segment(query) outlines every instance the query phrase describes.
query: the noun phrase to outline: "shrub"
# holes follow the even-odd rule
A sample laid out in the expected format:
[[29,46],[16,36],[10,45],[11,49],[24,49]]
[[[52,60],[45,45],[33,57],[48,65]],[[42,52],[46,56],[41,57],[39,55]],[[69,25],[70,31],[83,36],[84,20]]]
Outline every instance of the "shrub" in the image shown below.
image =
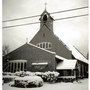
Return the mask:
[[22,77],[27,76],[35,76],[35,73],[34,72],[26,71],[27,72],[23,71],[19,71],[14,73],[16,74],[14,75]]
[[7,83],[14,80],[16,77],[16,76],[4,75],[3,78],[3,83]]
[[54,71],[52,72],[49,71],[44,73],[47,75],[47,81],[50,82],[56,82],[56,81],[58,77],[59,73]]
[[58,77],[59,73],[54,71],[53,72],[49,71],[47,72],[42,73],[44,72],[36,72],[35,75],[39,76],[46,82],[56,82],[56,81]]
[[35,73],[33,72],[27,71],[25,72],[26,76],[35,76]]
[[[51,71],[45,72],[32,72],[28,71],[24,72],[25,71],[18,71],[20,72],[10,73],[5,72],[4,75],[4,79],[3,77],[4,82],[9,82],[13,80],[14,80],[15,77],[20,77],[20,78],[24,77],[25,79],[26,75],[28,77],[29,76],[31,78],[30,76],[34,77],[32,76],[38,76],[42,78],[44,82],[56,82],[58,77],[59,73],[54,71],[52,73]],[[23,86],[25,86],[21,84],[23,84],[27,82],[27,81],[23,82],[19,85]],[[20,80],[18,81],[19,80],[14,81],[18,83],[19,82],[20,84]],[[31,84],[31,83],[30,82],[30,84]]]
[[14,73],[8,72],[4,72],[1,74],[6,75],[14,76]]
[[19,71],[14,73],[16,74],[14,75],[22,77],[26,76],[26,73],[23,71]]
[[41,87],[43,85],[43,81],[41,77],[37,76],[26,76],[24,77],[19,77],[15,78],[14,83],[15,86],[18,87]]

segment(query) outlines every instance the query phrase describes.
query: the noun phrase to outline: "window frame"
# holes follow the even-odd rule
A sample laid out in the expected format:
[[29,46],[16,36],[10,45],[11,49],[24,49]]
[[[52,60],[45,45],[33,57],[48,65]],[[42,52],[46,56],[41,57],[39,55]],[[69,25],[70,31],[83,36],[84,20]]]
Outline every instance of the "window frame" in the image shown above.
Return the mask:
[[51,49],[52,47],[52,43],[50,42],[42,42],[35,45],[41,48],[47,49]]

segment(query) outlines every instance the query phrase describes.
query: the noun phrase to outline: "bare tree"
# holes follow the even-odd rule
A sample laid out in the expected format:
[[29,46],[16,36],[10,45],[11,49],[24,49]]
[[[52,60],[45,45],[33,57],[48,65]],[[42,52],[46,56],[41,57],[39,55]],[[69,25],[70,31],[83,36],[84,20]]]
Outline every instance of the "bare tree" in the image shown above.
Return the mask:
[[4,55],[8,54],[10,49],[9,46],[10,45],[3,45],[2,51],[3,55]]

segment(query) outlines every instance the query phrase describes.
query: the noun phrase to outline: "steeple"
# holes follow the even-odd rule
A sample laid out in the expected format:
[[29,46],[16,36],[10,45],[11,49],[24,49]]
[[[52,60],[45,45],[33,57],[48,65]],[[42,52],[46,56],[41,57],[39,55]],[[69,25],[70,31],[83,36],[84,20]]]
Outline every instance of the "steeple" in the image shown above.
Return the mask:
[[47,3],[45,3],[45,9],[46,11],[46,7]]
[[45,4],[45,9],[41,15],[40,20],[39,18],[40,22],[40,28],[44,25],[46,25],[52,32],[53,30],[53,21],[54,19],[49,15],[51,14],[47,12],[46,7],[46,2]]

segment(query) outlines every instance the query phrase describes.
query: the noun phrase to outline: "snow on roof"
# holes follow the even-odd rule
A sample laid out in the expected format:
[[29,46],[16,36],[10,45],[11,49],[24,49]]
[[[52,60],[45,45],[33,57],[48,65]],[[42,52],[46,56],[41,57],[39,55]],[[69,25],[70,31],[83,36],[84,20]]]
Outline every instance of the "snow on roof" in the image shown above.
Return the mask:
[[61,62],[57,65],[56,69],[58,70],[65,69],[75,69],[75,68],[77,61],[78,60],[63,60],[63,62]]
[[49,63],[45,62],[41,62],[43,63],[32,63],[32,65],[47,65]]
[[55,57],[61,60],[67,60],[67,59],[58,55],[55,55]]
[[77,50],[74,46],[70,45],[69,44],[69,48],[72,52],[72,55],[77,59],[80,61],[84,62],[88,64],[88,60]]
[[55,52],[50,51],[43,48],[41,48],[33,44],[29,43],[27,44],[40,49],[50,53],[55,54]]
[[27,60],[12,60],[9,62],[27,62]]

